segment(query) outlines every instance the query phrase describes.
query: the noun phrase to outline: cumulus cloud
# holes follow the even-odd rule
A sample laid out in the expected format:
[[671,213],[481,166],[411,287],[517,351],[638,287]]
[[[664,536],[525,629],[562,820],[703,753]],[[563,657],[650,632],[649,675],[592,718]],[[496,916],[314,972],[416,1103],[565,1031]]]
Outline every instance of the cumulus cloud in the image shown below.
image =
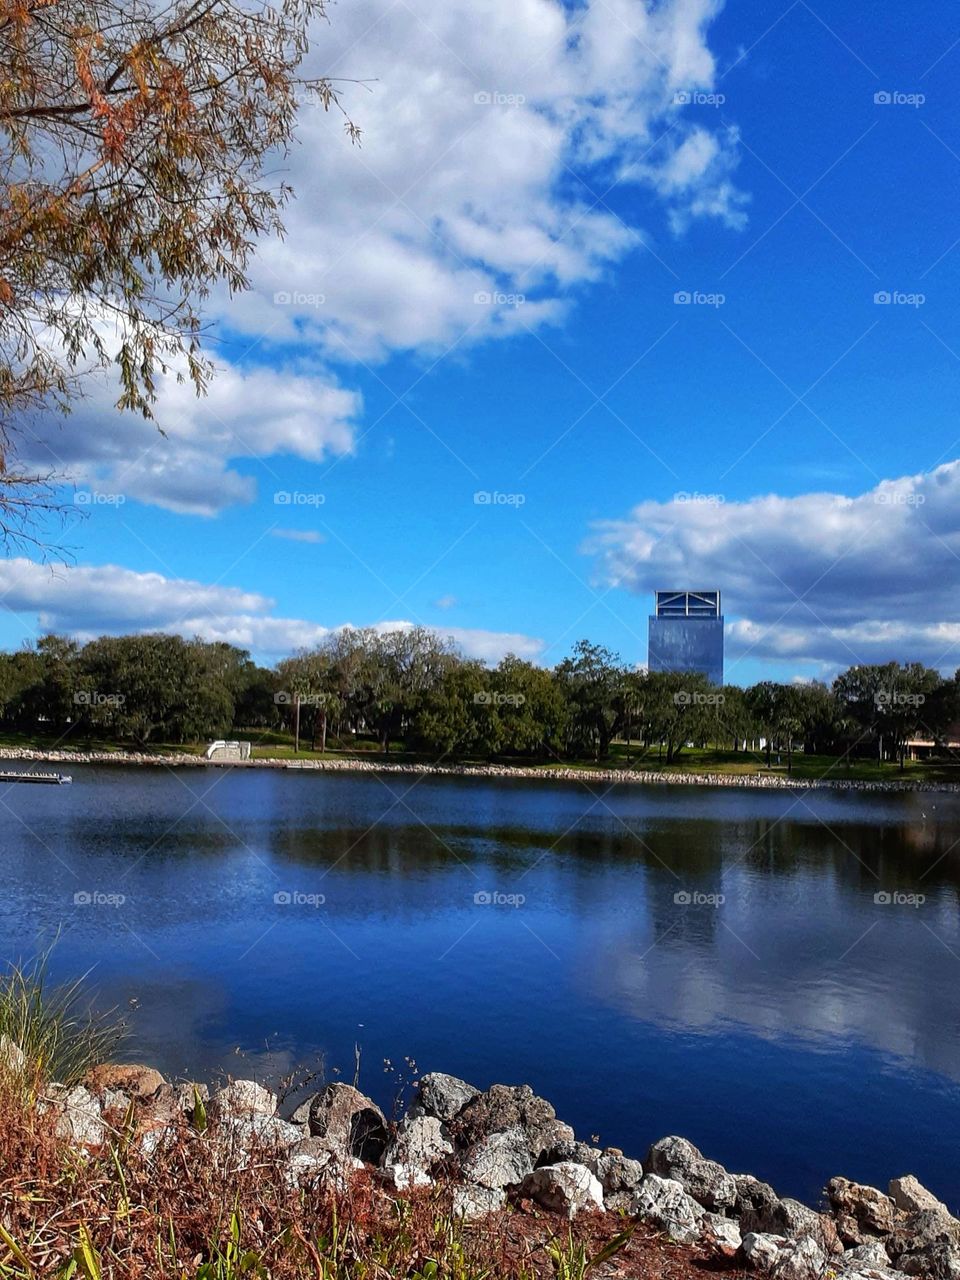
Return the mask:
[[[616,182],[643,185],[661,205],[676,228],[695,217],[714,217],[736,228],[744,217],[731,177],[738,154],[734,132],[692,125],[683,104],[691,90],[711,88],[716,70],[705,36],[720,0],[588,0],[573,8],[551,0],[491,0],[480,12],[470,0],[371,0],[369,4],[339,6],[330,25],[318,28],[310,72],[371,81],[368,92],[344,83],[344,99],[365,137],[360,151],[335,136],[330,117],[316,104],[305,103],[289,176],[298,196],[287,212],[288,238],[263,245],[254,270],[255,292],[229,303],[228,323],[277,341],[313,341],[339,357],[369,359],[393,350],[460,344],[561,320],[573,286],[596,279],[653,231],[627,225],[601,199]],[[523,303],[495,301],[521,295]]]
[[669,502],[641,502],[625,519],[599,522],[585,549],[599,556],[600,571],[607,582],[644,595],[663,587],[720,588],[728,621],[727,650],[732,658],[800,660],[829,669],[864,661],[919,660],[949,671],[960,665],[960,624],[956,602],[960,588],[960,461],[952,461],[929,472],[884,481],[857,497],[821,491],[788,498],[774,494],[728,503],[716,495],[679,495]]
[[352,451],[355,422],[362,408],[359,394],[340,387],[328,374],[273,368],[239,369],[221,361],[206,396],[198,399],[189,381],[179,382],[172,373],[159,379],[155,422],[115,410],[116,387],[103,375],[94,376],[86,397],[66,420],[47,413],[28,425],[23,443],[26,462],[42,469],[68,475],[75,483],[149,503],[180,513],[210,516],[229,505],[254,501],[258,478],[238,472],[231,462],[242,458],[259,460],[260,476],[271,490],[279,487],[268,459],[286,454],[312,463]]
[[[157,418],[164,431],[112,408],[117,389],[103,379],[65,423],[44,418],[33,425],[26,462],[180,513],[209,516],[232,504],[254,502],[271,457],[289,455],[309,463],[350,451],[362,404],[348,386],[357,360],[379,360],[398,350],[439,351],[563,321],[577,286],[600,279],[619,259],[656,235],[656,205],[676,231],[698,216],[742,225],[742,200],[732,184],[738,141],[730,129],[695,126],[687,116],[690,90],[710,89],[716,72],[705,34],[722,0],[587,0],[575,7],[553,0],[488,0],[481,12],[471,0],[373,0],[337,6],[330,22],[316,23],[304,75],[337,78],[350,113],[363,130],[363,147],[353,147],[308,90],[301,105],[297,147],[277,162],[297,194],[285,213],[287,236],[260,244],[253,264],[251,293],[211,298],[211,317],[256,340],[241,369],[223,360],[205,401],[171,378],[161,379]],[[627,225],[602,199],[617,182],[640,185],[651,193],[651,229]],[[299,367],[272,367],[292,357]]]
[[[36,618],[36,635],[53,630],[87,640],[101,634],[161,631],[228,642],[251,650],[265,659],[283,656],[299,648],[314,646],[338,627],[301,619],[274,616],[275,601],[259,593],[109,565],[91,566],[44,566],[23,557],[0,561],[0,605],[23,620]],[[494,663],[509,652],[535,660],[545,647],[542,640],[517,633],[455,628],[441,632],[453,639],[467,656]],[[412,622],[404,619],[376,624],[377,630],[412,627]]]

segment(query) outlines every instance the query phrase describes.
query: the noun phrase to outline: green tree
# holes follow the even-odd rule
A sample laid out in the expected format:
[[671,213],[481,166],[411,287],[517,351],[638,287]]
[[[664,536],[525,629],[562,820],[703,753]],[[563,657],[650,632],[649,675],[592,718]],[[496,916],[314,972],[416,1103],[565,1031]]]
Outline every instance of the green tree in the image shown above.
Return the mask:
[[569,747],[575,754],[591,754],[597,761],[609,755],[610,744],[623,725],[626,702],[625,697],[624,671],[619,656],[603,646],[582,639],[575,645],[571,656],[560,663],[555,670],[556,678],[569,706]]

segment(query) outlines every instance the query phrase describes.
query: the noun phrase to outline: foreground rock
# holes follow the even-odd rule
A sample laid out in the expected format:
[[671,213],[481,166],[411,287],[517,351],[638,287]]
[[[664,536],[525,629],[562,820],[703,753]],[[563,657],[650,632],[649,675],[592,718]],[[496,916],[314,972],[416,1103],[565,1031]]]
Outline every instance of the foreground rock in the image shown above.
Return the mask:
[[583,1210],[604,1211],[603,1190],[599,1181],[585,1166],[572,1162],[562,1162],[537,1169],[525,1177],[520,1189],[522,1194],[527,1196],[543,1207],[571,1218]]
[[389,1138],[386,1119],[378,1106],[368,1097],[352,1086],[340,1083],[332,1083],[299,1108],[291,1119],[296,1123],[306,1124],[310,1134],[325,1139],[331,1150],[343,1157],[350,1156],[372,1164],[379,1164],[387,1148]]
[[[819,1212],[747,1174],[732,1174],[681,1136],[671,1135],[652,1143],[642,1164],[616,1148],[599,1148],[583,1142],[529,1086],[494,1085],[482,1092],[459,1078],[435,1072],[421,1078],[413,1103],[397,1124],[390,1124],[376,1103],[353,1086],[333,1082],[302,1104],[288,1121],[277,1114],[277,1095],[254,1080],[233,1080],[210,1095],[204,1085],[172,1084],[148,1066],[125,1064],[98,1068],[74,1086],[50,1085],[36,1104],[39,1110],[54,1113],[57,1135],[86,1152],[122,1138],[134,1142],[151,1161],[176,1148],[183,1126],[193,1127],[195,1147],[221,1171],[249,1168],[254,1160],[277,1159],[290,1190],[347,1189],[354,1175],[364,1170],[378,1196],[438,1196],[458,1218],[473,1220],[516,1209],[565,1217],[612,1212],[644,1222],[674,1242],[699,1248],[701,1257],[721,1267],[738,1266],[770,1280],[960,1280],[960,1223],[940,1200],[909,1174],[892,1179],[886,1191],[837,1176],[824,1189],[827,1212]],[[13,1075],[24,1069],[16,1044],[0,1042],[0,1068]]]
[[643,1163],[648,1170],[665,1178],[675,1180],[706,1209],[722,1212],[732,1208],[737,1198],[736,1182],[719,1163],[705,1158],[693,1144],[681,1137],[669,1136],[652,1145]]

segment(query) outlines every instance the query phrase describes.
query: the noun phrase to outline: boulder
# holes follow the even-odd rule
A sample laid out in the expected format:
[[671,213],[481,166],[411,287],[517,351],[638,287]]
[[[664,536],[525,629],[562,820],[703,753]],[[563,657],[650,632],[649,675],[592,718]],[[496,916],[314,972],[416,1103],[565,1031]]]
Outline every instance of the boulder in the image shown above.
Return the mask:
[[734,1178],[718,1163],[708,1159],[690,1142],[680,1137],[667,1136],[652,1145],[643,1164],[645,1168],[661,1177],[679,1182],[685,1191],[708,1210],[723,1212],[733,1207],[737,1198],[737,1188]]
[[571,1161],[585,1165],[593,1171],[593,1162],[603,1153],[601,1149],[579,1141],[574,1138],[563,1138],[552,1145],[544,1149],[536,1161],[537,1165],[547,1165]]
[[785,1238],[774,1234],[758,1232],[749,1232],[743,1236],[740,1252],[740,1256],[745,1266],[751,1270],[766,1274],[770,1272],[779,1255],[782,1246],[786,1244]]
[[493,1085],[489,1090],[478,1095],[464,1106],[450,1127],[460,1148],[470,1147],[493,1134],[518,1129],[524,1133],[529,1151],[534,1161],[559,1140],[572,1140],[573,1132],[566,1126],[558,1127],[553,1106],[546,1100],[535,1095],[529,1085],[517,1086]]
[[888,1193],[898,1209],[908,1213],[926,1211],[949,1214],[948,1208],[928,1190],[912,1175],[906,1175],[891,1180],[888,1186]]
[[820,1280],[827,1264],[826,1256],[816,1241],[809,1235],[796,1240],[788,1240],[781,1246],[769,1272],[771,1280]]
[[479,1095],[480,1091],[465,1081],[447,1074],[437,1072],[424,1075],[419,1080],[416,1097],[407,1114],[412,1118],[418,1116],[431,1116],[445,1122],[452,1120],[468,1102]]
[[5,1033],[0,1036],[0,1071],[18,1075],[24,1071],[26,1064],[26,1057],[20,1046],[9,1035]]
[[894,1229],[896,1218],[896,1207],[892,1198],[875,1188],[854,1182],[841,1177],[835,1177],[827,1184],[826,1194],[834,1213],[839,1238],[844,1245],[860,1245],[874,1238],[886,1236]]
[[883,1243],[877,1239],[866,1244],[849,1248],[836,1260],[836,1264],[844,1269],[861,1270],[876,1266],[889,1268],[890,1260]]
[[550,1211],[563,1214],[571,1219],[583,1210],[604,1211],[603,1190],[600,1182],[587,1167],[573,1162],[562,1162],[557,1164],[538,1168],[524,1178],[520,1188],[520,1194],[529,1198]]
[[896,1268],[908,1274],[929,1277],[933,1280],[960,1280],[960,1222],[948,1214],[929,1210],[922,1210],[902,1216],[894,1232],[889,1235],[884,1242],[888,1255]]
[[501,1188],[490,1188],[476,1184],[459,1185],[454,1189],[452,1207],[453,1214],[468,1221],[482,1218],[502,1208],[506,1200],[506,1193]]
[[684,1189],[679,1181],[648,1172],[643,1178],[630,1205],[629,1212],[663,1229],[676,1241],[684,1243],[693,1243],[700,1237],[700,1224],[704,1210]]
[[595,1153],[591,1150],[587,1158],[579,1160],[596,1176],[602,1186],[604,1202],[606,1209],[628,1211],[644,1176],[644,1169],[640,1162],[626,1157],[617,1148]]
[[104,1063],[93,1068],[83,1077],[83,1084],[94,1094],[100,1096],[107,1090],[120,1092],[140,1102],[150,1099],[166,1084],[164,1077],[153,1068],[140,1064],[118,1064]]
[[210,1099],[210,1113],[216,1117],[260,1115],[265,1116],[273,1116],[276,1111],[276,1098],[272,1091],[252,1080],[235,1080],[217,1090]]
[[378,1176],[393,1189],[399,1191],[408,1191],[421,1187],[430,1187],[434,1185],[434,1180],[424,1169],[407,1164],[398,1163],[384,1165],[378,1172]]
[[409,1115],[400,1123],[396,1135],[389,1145],[383,1157],[383,1166],[398,1165],[409,1166],[422,1170],[429,1170],[446,1156],[453,1154],[454,1148],[447,1129],[440,1119],[431,1115],[422,1114],[414,1116]]
[[306,1116],[310,1134],[327,1139],[327,1145],[341,1156],[352,1156],[368,1163],[379,1164],[388,1145],[387,1123],[381,1110],[372,1100],[352,1086],[341,1083],[331,1083],[295,1113],[294,1120],[303,1112]]
[[533,1170],[533,1163],[524,1131],[517,1126],[506,1131],[493,1133],[477,1142],[467,1150],[461,1161],[461,1169],[465,1180],[492,1189],[496,1189],[519,1183]]
[[739,1224],[733,1219],[712,1213],[706,1213],[701,1221],[701,1240],[712,1245],[718,1245],[732,1254],[738,1250],[742,1243],[742,1233]]
[[218,1121],[215,1132],[215,1140],[220,1147],[236,1147],[246,1153],[257,1147],[288,1149],[300,1143],[303,1137],[302,1129],[274,1115],[250,1112],[242,1115],[224,1115]]
[[735,1215],[741,1220],[745,1233],[755,1232],[762,1234],[771,1232],[763,1224],[771,1219],[771,1215],[781,1200],[770,1184],[763,1182],[751,1175],[738,1174],[733,1176],[736,1189],[736,1199],[733,1207]]
[[70,1088],[60,1085],[51,1085],[43,1101],[57,1112],[55,1128],[56,1136],[78,1145],[89,1146],[98,1146],[105,1140],[105,1127],[102,1120],[100,1103],[97,1097],[81,1084]]

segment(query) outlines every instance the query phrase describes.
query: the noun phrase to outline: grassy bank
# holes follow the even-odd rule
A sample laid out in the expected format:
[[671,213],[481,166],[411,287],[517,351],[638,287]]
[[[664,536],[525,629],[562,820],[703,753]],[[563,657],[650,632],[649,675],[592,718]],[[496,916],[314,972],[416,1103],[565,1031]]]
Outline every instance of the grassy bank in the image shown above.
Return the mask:
[[[296,751],[291,736],[277,732],[238,734],[238,739],[250,741],[253,761],[351,762],[428,765],[435,764],[533,769],[548,774],[572,769],[592,773],[620,769],[635,774],[678,775],[711,774],[723,777],[790,778],[800,781],[816,781],[935,784],[960,784],[960,759],[907,760],[902,771],[896,763],[794,752],[789,769],[785,757],[774,754],[769,767],[763,752],[736,752],[715,748],[686,748],[668,765],[656,749],[616,741],[605,760],[571,759],[538,761],[522,757],[502,757],[495,760],[468,757],[443,759],[404,750],[401,745],[384,755],[376,743],[363,738],[320,753],[305,746]],[[121,760],[126,756],[146,754],[158,758],[188,755],[203,759],[207,744],[148,743],[144,748],[114,740],[74,736],[67,739],[50,736],[7,733],[0,734],[0,748],[15,751],[107,753]]]

